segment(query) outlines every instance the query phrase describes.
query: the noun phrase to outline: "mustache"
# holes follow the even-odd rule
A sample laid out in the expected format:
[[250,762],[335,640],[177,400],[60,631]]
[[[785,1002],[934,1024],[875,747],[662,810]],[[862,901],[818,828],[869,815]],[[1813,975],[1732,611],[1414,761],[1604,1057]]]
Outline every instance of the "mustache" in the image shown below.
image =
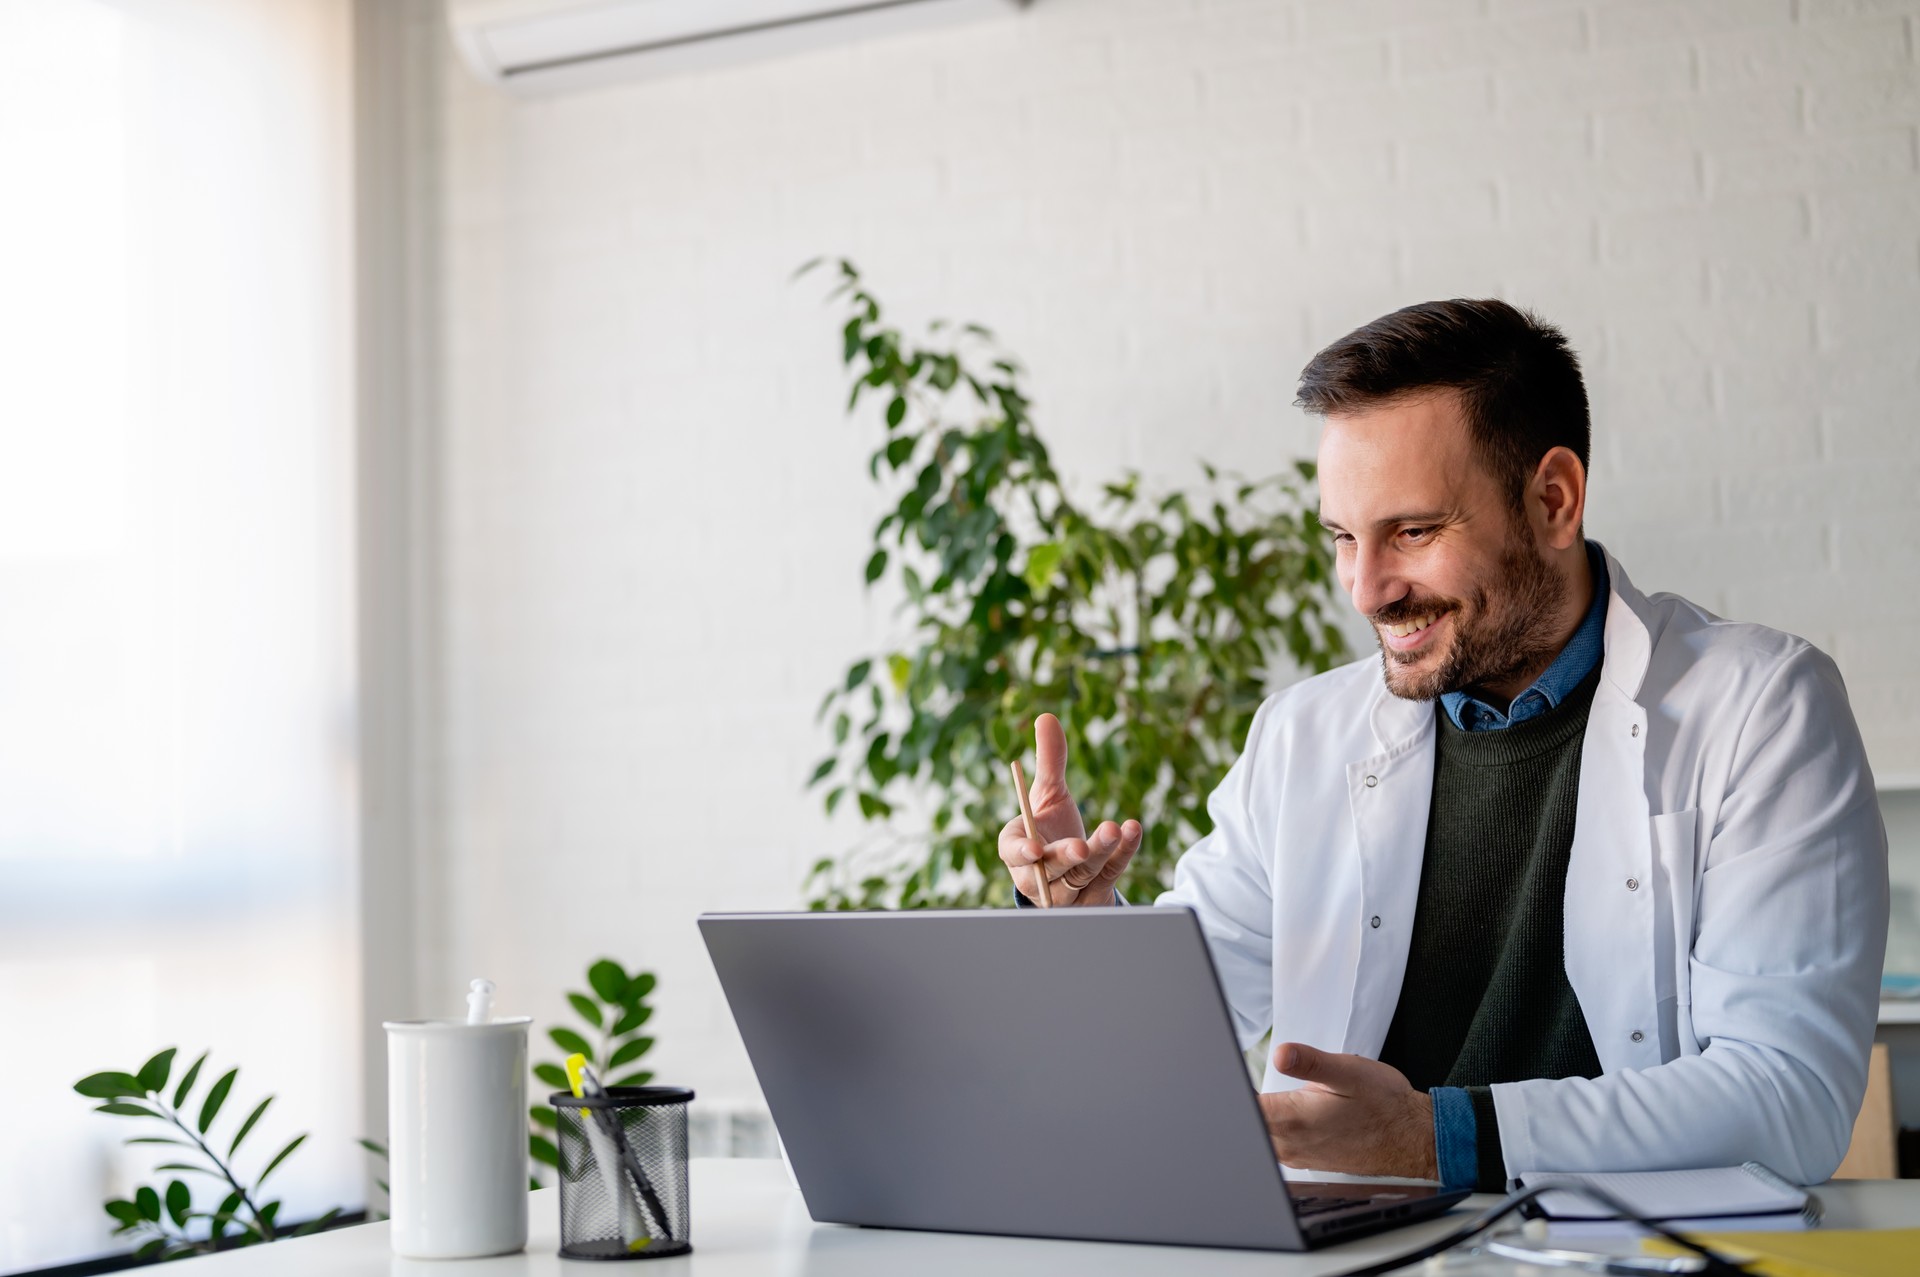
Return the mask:
[[1368,619],[1371,624],[1378,627],[1404,623],[1422,617],[1456,609],[1459,605],[1459,601],[1438,597],[1428,597],[1416,599],[1404,599],[1388,605],[1369,615]]

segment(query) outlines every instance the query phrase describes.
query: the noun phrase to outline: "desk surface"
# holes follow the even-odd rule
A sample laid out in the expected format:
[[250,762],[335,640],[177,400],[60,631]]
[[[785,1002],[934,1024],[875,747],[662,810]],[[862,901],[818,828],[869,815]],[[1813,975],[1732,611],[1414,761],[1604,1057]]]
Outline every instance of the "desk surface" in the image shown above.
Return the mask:
[[[773,1273],[786,1277],[895,1277],[899,1274],[991,1274],[995,1277],[1084,1273],[1113,1277],[1164,1273],[1176,1264],[1182,1272],[1297,1277],[1339,1272],[1438,1235],[1490,1198],[1475,1198],[1449,1216],[1322,1251],[1300,1255],[1055,1241],[814,1225],[780,1161],[698,1159],[692,1164],[693,1254],[626,1265],[559,1260],[557,1189],[532,1193],[529,1243],[524,1253],[469,1261],[409,1261],[390,1254],[387,1223],[368,1224],[297,1240],[185,1261],[189,1274],[263,1274],[272,1277],[349,1277],[355,1274],[405,1274],[409,1277],[580,1277],[584,1273],[689,1274],[710,1277]],[[1820,1189],[1830,1227],[1920,1226],[1919,1180],[1836,1182]]]

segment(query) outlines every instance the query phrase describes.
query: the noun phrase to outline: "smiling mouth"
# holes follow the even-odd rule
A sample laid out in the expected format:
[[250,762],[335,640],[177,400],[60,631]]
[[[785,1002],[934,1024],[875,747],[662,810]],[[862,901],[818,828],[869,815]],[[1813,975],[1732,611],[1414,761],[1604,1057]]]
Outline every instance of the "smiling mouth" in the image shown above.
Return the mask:
[[1388,633],[1396,638],[1405,638],[1426,629],[1440,617],[1443,613],[1434,613],[1404,622],[1385,626]]

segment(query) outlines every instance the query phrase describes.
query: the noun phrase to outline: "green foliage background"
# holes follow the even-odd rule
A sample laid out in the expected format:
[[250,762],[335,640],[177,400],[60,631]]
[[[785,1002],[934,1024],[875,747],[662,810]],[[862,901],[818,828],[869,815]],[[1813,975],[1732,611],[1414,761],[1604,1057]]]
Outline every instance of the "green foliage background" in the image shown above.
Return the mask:
[[865,581],[897,580],[910,637],[900,649],[861,657],[820,705],[834,745],[812,774],[829,814],[848,801],[883,834],[864,850],[816,863],[808,881],[814,909],[983,906],[1011,904],[1012,887],[997,858],[998,829],[1018,811],[1005,761],[1032,752],[1032,718],[1050,710],[1062,720],[1069,744],[1068,782],[1091,829],[1100,819],[1141,819],[1147,836],[1120,888],[1132,900],[1149,898],[1169,882],[1176,856],[1212,828],[1204,801],[1232,764],[1277,666],[1324,671],[1348,657],[1347,643],[1327,617],[1335,583],[1330,548],[1313,512],[1311,462],[1258,481],[1223,474],[1202,462],[1203,487],[1153,496],[1133,471],[1099,485],[1100,501],[1087,506],[1069,496],[1033,423],[1021,367],[982,326],[935,323],[919,343],[884,322],[882,307],[851,262],[837,261],[833,297],[846,305],[841,355],[852,376],[849,414],[866,398],[881,405],[885,434],[869,457],[869,474],[898,497],[874,530]]

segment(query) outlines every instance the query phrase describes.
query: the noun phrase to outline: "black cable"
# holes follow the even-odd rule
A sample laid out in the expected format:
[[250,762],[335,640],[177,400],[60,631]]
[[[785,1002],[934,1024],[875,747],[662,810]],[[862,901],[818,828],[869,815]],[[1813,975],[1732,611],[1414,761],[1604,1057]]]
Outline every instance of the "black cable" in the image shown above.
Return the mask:
[[1752,1277],[1752,1270],[1659,1223],[1637,1215],[1616,1198],[1600,1189],[1573,1185],[1542,1185],[1515,1192],[1452,1232],[1428,1244],[1392,1258],[1334,1275],[1334,1277],[1379,1277],[1435,1256],[1476,1236],[1546,1192],[1565,1192],[1581,1196],[1611,1212],[1618,1219],[1631,1222],[1704,1259],[1705,1267],[1697,1271],[1704,1277]]

